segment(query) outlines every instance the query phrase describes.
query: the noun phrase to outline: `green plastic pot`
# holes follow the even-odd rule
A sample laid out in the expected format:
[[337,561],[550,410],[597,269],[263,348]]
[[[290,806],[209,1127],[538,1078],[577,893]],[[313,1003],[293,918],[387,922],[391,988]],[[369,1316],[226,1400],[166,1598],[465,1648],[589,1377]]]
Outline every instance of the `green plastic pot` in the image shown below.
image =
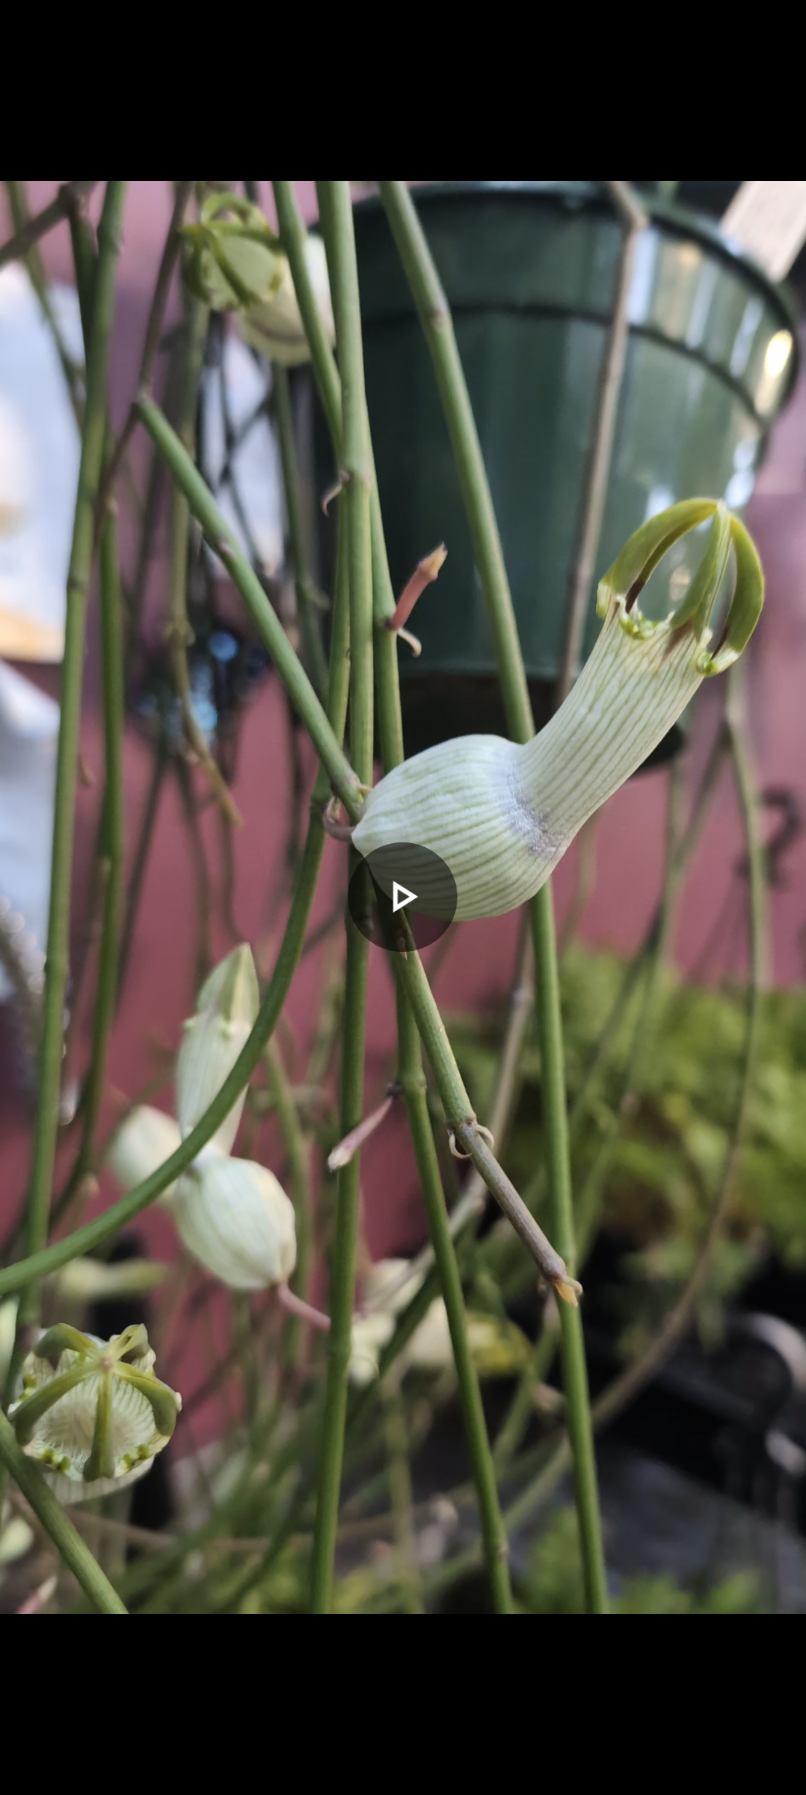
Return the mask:
[[[416,204],[451,308],[503,543],[524,657],[538,723],[547,716],[562,657],[567,607],[580,530],[599,379],[613,304],[622,235],[612,208],[595,183],[486,183],[446,183],[415,190]],[[649,200],[650,222],[637,243],[630,304],[630,331],[597,566],[597,578],[643,519],[687,495],[721,495],[741,514],[750,496],[770,425],[793,388],[798,351],[795,318],[787,296],[700,216]],[[399,592],[419,558],[443,540],[449,555],[438,581],[421,598],[411,624],[422,643],[421,659],[399,650],[407,753],[459,733],[506,729],[485,608],[433,368],[384,213],[375,199],[355,209],[369,411],[393,583]],[[680,596],[702,549],[688,537],[663,565]],[[314,428],[315,475],[320,492],[332,482],[333,460],[320,414]],[[587,656],[599,631],[592,582],[583,651]],[[319,527],[325,574],[332,570],[333,519]]]

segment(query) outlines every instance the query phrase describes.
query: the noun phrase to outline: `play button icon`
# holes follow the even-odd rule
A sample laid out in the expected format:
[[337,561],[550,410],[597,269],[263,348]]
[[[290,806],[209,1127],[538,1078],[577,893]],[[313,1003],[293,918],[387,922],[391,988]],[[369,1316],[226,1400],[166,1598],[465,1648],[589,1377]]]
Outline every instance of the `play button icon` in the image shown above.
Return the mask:
[[400,885],[397,881],[393,881],[393,899],[392,906],[393,912],[396,912],[413,902],[417,901],[417,894]]
[[413,945],[419,949],[431,945],[445,933],[454,917],[458,899],[456,884],[449,867],[438,855],[416,843],[398,842],[376,849],[359,861],[349,880],[348,906],[353,922],[371,943],[389,952],[404,952]]

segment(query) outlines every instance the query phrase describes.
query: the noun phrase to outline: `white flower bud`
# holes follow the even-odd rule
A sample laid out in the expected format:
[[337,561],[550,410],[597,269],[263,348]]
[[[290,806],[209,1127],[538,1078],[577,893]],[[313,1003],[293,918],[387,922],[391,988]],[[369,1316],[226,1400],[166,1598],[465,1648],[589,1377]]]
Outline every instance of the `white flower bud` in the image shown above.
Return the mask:
[[[593,652],[558,714],[531,742],[521,746],[494,736],[471,735],[440,744],[393,769],[369,795],[352,843],[363,856],[405,841],[427,849],[448,864],[458,889],[457,920],[501,915],[531,898],[542,886],[584,822],[639,767],[685,709],[704,677],[720,671],[740,654],[757,622],[763,600],[763,576],[753,544],[742,525],[715,501],[691,499],[669,509],[636,532],[599,586],[598,608],[605,621]],[[639,610],[636,597],[673,541],[711,516],[715,518],[703,562],[682,605],[660,622],[649,621]],[[733,545],[736,559],[736,585],[721,647],[711,653],[709,621]],[[408,870],[426,914],[444,915],[436,887],[429,903],[429,884],[439,875],[426,864],[415,869],[410,857]],[[388,880],[377,858],[372,869],[390,896],[398,859],[391,855]]]
[[106,1342],[61,1323],[42,1335],[23,1363],[21,1397],[8,1408],[20,1446],[39,1462],[59,1500],[71,1503],[119,1490],[146,1473],[154,1457],[171,1439],[182,1398],[153,1376],[154,1352],[149,1348],[145,1328],[136,1325]]
[[[131,1111],[113,1138],[107,1154],[107,1163],[125,1191],[129,1191],[157,1170],[181,1145],[182,1136],[175,1120],[150,1106],[138,1106]],[[163,1200],[170,1199],[176,1187],[172,1184],[163,1194]]]
[[186,1249],[220,1281],[237,1290],[256,1290],[287,1282],[297,1260],[294,1207],[271,1171],[254,1162],[228,1158],[218,1152],[205,1153],[178,1182],[171,1212]]
[[[244,943],[231,952],[210,975],[199,992],[195,1015],[184,1024],[184,1035],[177,1061],[175,1079],[177,1117],[182,1136],[187,1136],[208,1108],[232,1069],[252,1029],[259,1007],[259,992],[254,961],[250,947]],[[234,1142],[246,1098],[245,1088],[210,1143],[228,1153]]]
[[[237,320],[240,333],[246,342],[275,362],[288,368],[310,360],[310,352],[297,301],[292,275],[287,261],[283,260],[281,274],[268,300],[252,304],[240,313]],[[325,248],[320,237],[308,235],[305,251],[309,273],[324,326],[331,343],[336,341]]]

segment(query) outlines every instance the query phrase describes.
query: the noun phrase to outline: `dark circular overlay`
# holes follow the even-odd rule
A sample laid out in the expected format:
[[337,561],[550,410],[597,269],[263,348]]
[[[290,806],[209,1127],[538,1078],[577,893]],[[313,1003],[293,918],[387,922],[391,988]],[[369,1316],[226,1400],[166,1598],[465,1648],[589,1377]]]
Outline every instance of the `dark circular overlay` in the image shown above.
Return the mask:
[[415,843],[399,842],[375,849],[356,866],[349,883],[348,906],[353,922],[371,944],[390,952],[404,952],[413,944],[418,950],[431,945],[445,933],[454,917],[458,900],[456,883],[449,867],[437,854]]

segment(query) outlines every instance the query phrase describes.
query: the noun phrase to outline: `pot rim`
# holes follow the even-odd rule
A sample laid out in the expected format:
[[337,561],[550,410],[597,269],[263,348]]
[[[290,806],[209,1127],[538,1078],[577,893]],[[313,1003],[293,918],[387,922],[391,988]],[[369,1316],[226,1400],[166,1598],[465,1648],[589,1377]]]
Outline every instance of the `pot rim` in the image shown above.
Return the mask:
[[[779,413],[792,394],[799,371],[801,358],[800,315],[793,291],[786,282],[775,283],[762,267],[735,241],[721,232],[718,225],[697,210],[639,191],[639,202],[653,222],[665,228],[673,235],[697,240],[731,266],[739,266],[764,292],[767,299],[778,308],[794,341],[787,383],[775,410]],[[508,195],[516,199],[562,199],[584,209],[610,213],[616,222],[612,204],[596,183],[580,181],[526,182],[443,182],[417,184],[412,190],[418,204],[447,199],[465,201],[491,194]],[[373,194],[356,201],[354,210],[358,213],[382,210],[381,196]]]

